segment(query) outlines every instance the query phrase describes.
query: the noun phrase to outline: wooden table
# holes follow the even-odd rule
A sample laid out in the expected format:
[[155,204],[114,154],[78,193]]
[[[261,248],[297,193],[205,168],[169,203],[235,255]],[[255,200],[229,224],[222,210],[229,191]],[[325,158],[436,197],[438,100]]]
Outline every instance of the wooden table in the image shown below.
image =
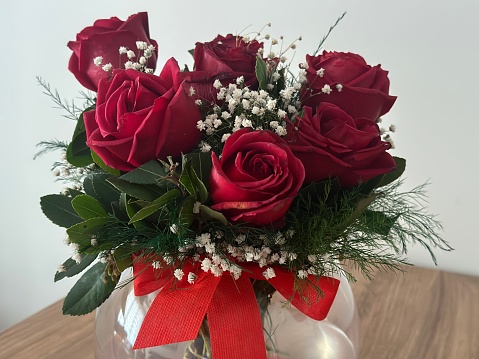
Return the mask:
[[[408,267],[405,274],[378,272],[372,282],[358,276],[358,282],[352,285],[359,309],[361,344],[361,359],[479,359],[479,277],[462,275],[435,270],[413,267]],[[61,303],[58,302],[43,310],[0,334],[0,359],[94,359],[93,328],[94,314],[81,317],[69,317],[61,315]]]

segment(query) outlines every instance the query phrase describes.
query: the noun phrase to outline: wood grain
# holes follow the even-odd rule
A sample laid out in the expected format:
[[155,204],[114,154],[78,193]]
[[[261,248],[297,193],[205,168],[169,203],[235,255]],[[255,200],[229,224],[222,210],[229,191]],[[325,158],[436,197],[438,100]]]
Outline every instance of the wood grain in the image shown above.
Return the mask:
[[358,276],[358,282],[352,285],[360,315],[361,358],[384,359],[475,359],[479,358],[479,277],[468,276],[436,270],[412,267],[408,267],[406,273],[380,273],[370,282]]
[[[360,359],[479,359],[479,277],[468,276],[423,268],[408,267],[406,274],[378,272],[371,283],[358,275],[358,282],[352,285],[359,309],[361,342]],[[61,315],[61,302],[58,302],[0,334],[0,359],[94,359],[94,343],[93,332],[94,314],[80,317],[70,317]]]

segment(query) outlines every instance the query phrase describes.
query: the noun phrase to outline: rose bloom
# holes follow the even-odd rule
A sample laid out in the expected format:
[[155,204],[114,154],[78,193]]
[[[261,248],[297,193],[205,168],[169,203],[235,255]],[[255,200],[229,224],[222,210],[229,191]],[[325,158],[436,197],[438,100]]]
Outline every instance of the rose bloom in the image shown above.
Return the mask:
[[[82,85],[91,90],[96,92],[98,83],[102,78],[106,78],[108,75],[102,68],[102,66],[96,66],[93,61],[96,57],[101,56],[103,57],[102,65],[111,63],[114,68],[121,68],[128,59],[125,54],[120,57],[119,48],[122,46],[137,53],[136,41],[141,41],[145,42],[149,45],[153,45],[155,49],[153,56],[148,59],[148,67],[154,69],[156,65],[157,55],[157,44],[155,40],[150,39],[147,12],[131,15],[125,22],[115,17],[97,20],[92,26],[87,27],[77,34],[76,41],[69,41],[68,46],[73,52],[69,62],[68,68]],[[137,58],[132,61],[138,61]]]
[[287,139],[295,156],[301,160],[305,168],[305,184],[312,182],[318,182],[330,178],[338,177],[340,184],[344,187],[351,187],[380,175],[393,171],[396,167],[395,162],[391,155],[386,151],[390,148],[390,144],[381,140],[377,124],[372,120],[365,118],[354,119],[336,105],[323,102],[318,107],[314,113],[312,108],[305,106],[303,116],[297,117],[294,126],[289,124]]
[[247,222],[254,225],[274,225],[281,222],[302,184],[305,175],[302,163],[295,157],[285,141],[281,137],[270,131],[262,131],[245,128],[233,133],[226,141],[220,159],[212,152],[212,161],[213,165],[210,180],[210,193],[213,204],[211,208],[222,213],[233,222]]
[[[314,56],[307,55],[306,58],[308,67],[307,72],[307,85],[309,89],[302,94],[304,104],[314,108],[323,101],[335,104],[341,108],[353,118],[367,118],[375,120],[389,111],[397,98],[389,95],[389,85],[388,72],[384,70],[378,65],[373,67],[369,66],[361,56],[352,53],[332,52],[324,51],[322,55]],[[329,95],[321,91],[325,85],[329,85],[331,89]],[[340,92],[336,87],[339,83],[342,87]],[[323,76],[317,73],[323,71]]]
[[198,42],[194,50],[194,70],[208,72],[213,81],[218,78],[223,84],[234,83],[238,77],[243,76],[245,85],[255,87],[257,83],[255,71],[257,53],[259,49],[263,47],[263,44],[255,40],[246,43],[241,37],[230,35],[224,36],[218,35],[213,41],[204,43]]
[[84,116],[87,138],[87,144],[94,152],[98,154],[107,165],[118,170],[129,171],[153,159],[164,159],[168,156],[178,157],[182,152],[189,152],[193,147],[197,146],[201,138],[201,133],[196,127],[196,122],[201,119],[200,111],[189,95],[189,84],[185,81],[176,61],[172,58],[167,63],[159,76],[148,74],[134,70],[117,70],[111,80],[101,80],[99,84],[96,110],[86,112]]

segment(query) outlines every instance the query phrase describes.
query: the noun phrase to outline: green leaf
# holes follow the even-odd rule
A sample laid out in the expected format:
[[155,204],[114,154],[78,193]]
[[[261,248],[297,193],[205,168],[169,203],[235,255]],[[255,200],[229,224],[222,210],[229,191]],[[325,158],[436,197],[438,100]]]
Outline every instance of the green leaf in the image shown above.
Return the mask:
[[206,201],[208,197],[208,193],[206,187],[203,182],[199,179],[194,170],[190,160],[189,162],[184,155],[183,160],[182,172],[180,176],[179,181],[185,188],[189,194],[195,196],[198,201],[202,202],[202,203]]
[[211,153],[207,152],[208,153],[202,152],[198,152],[194,153],[189,153],[184,156],[190,163],[198,177],[204,184],[209,183],[209,180],[211,172],[212,166]]
[[88,246],[90,245],[92,236],[96,234],[100,231],[111,222],[114,220],[109,217],[100,217],[98,218],[92,218],[76,224],[67,229],[67,233],[71,242],[77,243],[81,245]]
[[167,173],[160,163],[154,160],[152,160],[133,170],[127,173],[119,178],[123,180],[131,183],[142,184],[158,184],[167,174]]
[[395,223],[399,217],[399,215],[392,217],[386,215],[382,212],[375,211],[369,210],[365,210],[363,214],[367,226],[372,230],[381,235],[385,236],[389,235],[390,230]]
[[108,182],[106,181],[111,178],[112,178],[111,174],[101,174],[95,173],[85,178],[83,184],[84,189],[87,194],[94,198],[98,199],[104,208],[108,213],[112,213],[112,208],[111,203],[119,200],[120,191],[119,191]]
[[92,150],[91,151],[91,156],[94,162],[101,168],[105,171],[113,175],[118,177],[121,174],[119,170],[112,168],[105,164],[103,160]]
[[61,227],[68,228],[75,224],[79,223],[83,220],[75,211],[72,206],[71,200],[73,198],[58,194],[52,194],[41,197],[40,202],[41,208],[46,217],[55,224]]
[[66,155],[67,157],[67,161],[71,164],[78,167],[84,167],[94,162],[93,161],[90,149],[86,144],[86,132],[84,124],[84,119],[83,117],[84,113],[94,109],[96,107],[92,106],[83,111],[79,117],[73,134],[72,139],[67,149]]
[[75,197],[71,202],[72,205],[75,210],[82,218],[86,220],[92,218],[103,217],[107,217],[108,213],[104,210],[100,202],[96,199],[88,195],[84,194],[85,195],[80,195]]
[[101,305],[111,294],[115,288],[115,284],[108,275],[104,276],[104,272],[107,264],[99,262],[90,268],[78,281],[72,288],[65,298],[63,305],[63,314],[70,315],[83,315],[89,313]]
[[348,225],[356,221],[367,208],[378,196],[377,194],[373,194],[373,195],[365,197],[359,200],[354,211],[353,212],[351,216],[347,221]]
[[204,205],[200,205],[199,208],[201,216],[206,220],[214,220],[218,221],[224,225],[228,225],[228,221],[225,216],[221,213],[213,210],[209,207]]
[[132,266],[133,262],[131,249],[126,248],[122,246],[119,246],[115,251],[113,255],[115,259],[116,264],[119,271],[122,272],[126,269]]
[[391,183],[397,179],[404,173],[406,166],[406,160],[402,158],[398,157],[393,157],[396,163],[396,170],[392,172],[385,174],[383,178],[377,187],[381,187],[387,185]]
[[143,219],[149,216],[162,208],[167,203],[178,198],[180,194],[180,190],[173,189],[166,193],[138,211],[138,212],[134,214],[129,223],[133,223]]
[[186,200],[182,203],[179,215],[179,222],[185,226],[189,227],[197,217],[197,215],[193,213],[193,210],[196,199],[194,196],[190,196],[185,199]]
[[66,277],[71,277],[79,273],[89,266],[97,257],[97,254],[81,254],[81,262],[77,264],[77,262],[70,258],[66,260],[62,265],[67,269],[61,273],[57,271],[54,277],[54,281],[56,282]]
[[154,200],[164,193],[164,191],[161,191],[157,186],[158,191],[155,191],[152,187],[154,186],[146,185],[141,185],[133,183],[128,182],[118,178],[111,178],[107,181],[109,182],[122,193],[125,193],[132,197],[150,202]]
[[262,58],[258,57],[256,59],[255,73],[259,84],[259,89],[266,90],[267,88],[268,81],[267,76],[267,69],[265,61]]

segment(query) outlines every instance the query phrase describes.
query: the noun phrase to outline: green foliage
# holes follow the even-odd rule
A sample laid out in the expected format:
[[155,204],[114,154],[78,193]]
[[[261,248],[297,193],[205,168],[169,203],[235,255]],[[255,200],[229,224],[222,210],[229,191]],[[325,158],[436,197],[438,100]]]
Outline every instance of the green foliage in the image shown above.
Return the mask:
[[106,211],[103,208],[100,202],[94,198],[90,196],[86,195],[77,195],[71,202],[72,206],[79,216],[86,220],[88,219],[102,217],[107,217],[108,215]]
[[60,280],[66,277],[71,277],[80,273],[86,268],[97,258],[97,254],[82,254],[80,263],[78,263],[74,260],[70,258],[66,260],[63,264],[65,271],[61,272],[57,271],[54,277],[55,282]]
[[41,208],[46,217],[55,224],[61,227],[68,228],[82,221],[82,218],[76,212],[72,206],[71,202],[72,198],[64,195],[56,194],[51,194],[41,197],[40,203]]
[[255,69],[256,77],[258,81],[259,85],[259,89],[264,90],[268,89],[267,88],[268,80],[268,76],[267,69],[265,61],[262,58],[258,57],[256,59],[256,64]]
[[112,213],[112,203],[118,201],[119,201],[120,193],[116,188],[107,181],[109,179],[112,177],[110,174],[100,173],[94,173],[84,178],[83,185],[85,193],[99,201],[103,207],[108,213]]
[[160,163],[154,160],[152,160],[129,172],[121,176],[120,179],[128,182],[142,185],[151,184],[158,184],[162,182],[165,177],[166,177],[167,173]]
[[102,169],[106,172],[118,177],[121,174],[119,170],[112,168],[106,165],[102,159],[93,151],[91,149],[90,153],[91,157],[95,164],[96,164]]
[[158,198],[141,209],[132,216],[129,223],[133,223],[143,219],[162,209],[169,202],[174,200],[178,198],[180,194],[180,190],[173,189]]
[[108,298],[115,288],[116,283],[107,274],[105,276],[106,264],[102,263],[96,263],[80,278],[67,295],[63,304],[63,314],[72,315],[74,316],[87,314],[89,313],[98,307]]
[[93,110],[94,106],[87,109],[81,113],[79,117],[73,134],[72,139],[67,149],[67,161],[73,165],[79,167],[83,167],[93,163],[93,159],[91,155],[91,150],[86,144],[86,132],[84,123],[83,116],[85,112]]

